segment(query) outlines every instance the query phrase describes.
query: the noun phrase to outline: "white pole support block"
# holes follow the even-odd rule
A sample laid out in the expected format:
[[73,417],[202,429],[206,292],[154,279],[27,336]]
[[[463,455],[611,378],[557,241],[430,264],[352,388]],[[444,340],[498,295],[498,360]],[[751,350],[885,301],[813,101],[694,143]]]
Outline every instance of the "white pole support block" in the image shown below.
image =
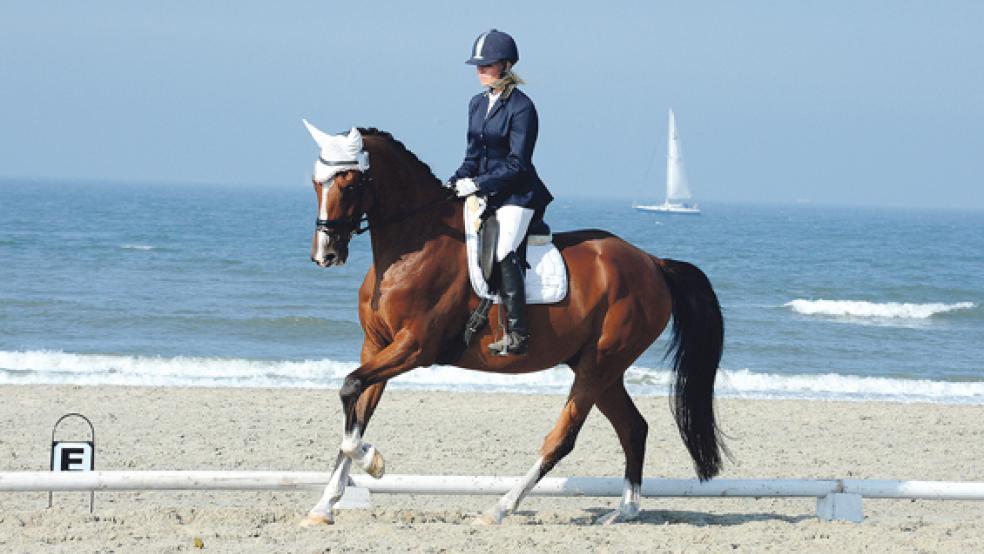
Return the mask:
[[821,520],[830,521],[847,521],[858,523],[863,522],[863,498],[860,494],[832,492],[824,496],[817,498],[817,506],[816,511],[817,515]]
[[371,508],[371,495],[369,489],[357,486],[349,485],[346,488],[341,498],[334,508],[343,510],[352,509],[366,509]]

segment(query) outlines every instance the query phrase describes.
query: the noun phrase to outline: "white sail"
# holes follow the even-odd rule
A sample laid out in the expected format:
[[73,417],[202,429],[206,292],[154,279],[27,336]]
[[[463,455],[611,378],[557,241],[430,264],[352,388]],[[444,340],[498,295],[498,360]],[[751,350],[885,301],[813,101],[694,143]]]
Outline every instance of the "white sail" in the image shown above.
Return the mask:
[[657,205],[644,205],[632,204],[635,209],[648,212],[660,212],[680,214],[700,215],[701,211],[697,204],[691,201],[691,194],[684,166],[682,153],[677,133],[675,118],[673,111],[669,109],[668,140],[666,190],[666,197],[664,203]]
[[682,154],[677,133],[674,113],[670,109],[669,114],[667,168],[667,185],[666,202],[682,201],[692,199],[683,162]]

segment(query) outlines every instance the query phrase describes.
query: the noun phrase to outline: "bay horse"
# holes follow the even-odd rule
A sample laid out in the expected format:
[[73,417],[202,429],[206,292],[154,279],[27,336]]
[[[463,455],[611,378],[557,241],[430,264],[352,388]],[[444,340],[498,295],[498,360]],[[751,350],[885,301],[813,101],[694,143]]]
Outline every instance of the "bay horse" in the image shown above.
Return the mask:
[[[558,421],[543,442],[540,455],[523,479],[475,522],[493,525],[515,510],[522,499],[573,447],[590,409],[597,406],[615,430],[625,455],[624,490],[618,509],[598,519],[600,524],[634,519],[639,513],[643,464],[648,426],[625,389],[624,372],[658,338],[673,315],[673,333],[669,346],[675,377],[670,404],[680,433],[701,481],[714,477],[721,470],[723,444],[715,418],[713,400],[715,378],[723,347],[723,319],[716,295],[705,274],[691,263],[654,257],[602,229],[556,233],[552,238],[569,270],[569,293],[557,304],[528,306],[531,340],[527,355],[502,357],[489,352],[486,346],[494,340],[495,325],[487,325],[465,349],[462,339],[465,322],[480,301],[468,280],[462,200],[454,198],[424,163],[388,133],[372,128],[359,128],[361,154],[367,154],[371,169],[341,171],[325,182],[313,181],[320,215],[310,254],[316,265],[326,268],[346,262],[350,238],[368,228],[373,259],[359,291],[359,317],[365,334],[360,366],[346,377],[340,390],[344,419],[343,437],[333,473],[323,496],[301,524],[307,526],[333,523],[332,509],[344,492],[352,462],[377,479],[385,470],[380,451],[362,439],[389,379],[417,368],[439,363],[487,372],[517,374],[539,371],[566,363],[575,376]],[[490,321],[497,321],[497,305],[490,312]]]

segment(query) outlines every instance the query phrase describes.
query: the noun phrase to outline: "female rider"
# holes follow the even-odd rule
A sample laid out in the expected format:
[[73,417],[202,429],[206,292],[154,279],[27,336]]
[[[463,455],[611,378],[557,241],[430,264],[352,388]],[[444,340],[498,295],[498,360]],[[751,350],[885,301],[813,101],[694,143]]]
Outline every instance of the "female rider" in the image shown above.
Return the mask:
[[528,349],[529,333],[526,314],[524,271],[517,254],[535,214],[541,219],[546,206],[553,198],[537,174],[532,162],[532,158],[538,131],[537,112],[530,98],[515,87],[523,82],[511,69],[518,61],[518,50],[514,40],[508,34],[493,29],[476,38],[468,64],[477,66],[478,80],[487,90],[473,97],[468,107],[469,119],[466,153],[462,164],[449,181],[460,198],[476,193],[485,196],[490,209],[494,209],[499,223],[499,231],[496,255],[501,277],[499,291],[502,303],[507,312],[507,332],[501,340],[489,345],[490,350],[502,355],[523,355]]

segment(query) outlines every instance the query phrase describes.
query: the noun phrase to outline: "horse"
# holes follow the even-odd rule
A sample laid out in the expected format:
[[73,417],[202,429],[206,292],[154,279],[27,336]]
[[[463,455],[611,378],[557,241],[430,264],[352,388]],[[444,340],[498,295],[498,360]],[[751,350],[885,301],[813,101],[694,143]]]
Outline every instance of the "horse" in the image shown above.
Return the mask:
[[[343,494],[353,462],[376,479],[384,474],[384,458],[374,446],[361,440],[389,380],[414,369],[440,363],[472,370],[509,374],[535,372],[566,363],[575,375],[557,422],[542,443],[539,457],[519,483],[474,521],[480,524],[499,524],[547,473],[573,449],[579,431],[592,408],[597,407],[613,426],[625,455],[624,492],[618,508],[597,520],[605,524],[635,519],[640,511],[640,493],[648,425],[625,389],[624,372],[661,334],[673,316],[672,335],[668,349],[674,375],[670,405],[680,434],[701,482],[718,475],[726,449],[715,417],[713,399],[715,377],[723,348],[724,326],[719,301],[705,273],[690,263],[652,256],[611,233],[595,229],[556,233],[552,237],[569,271],[569,293],[560,303],[528,306],[531,341],[527,355],[505,357],[488,352],[487,345],[494,340],[494,325],[485,326],[466,348],[461,340],[466,321],[479,302],[468,278],[462,200],[454,197],[422,161],[389,133],[373,128],[358,128],[360,155],[367,154],[372,168],[341,170],[326,181],[312,180],[320,214],[312,241],[311,260],[324,269],[346,263],[351,237],[369,230],[372,260],[358,293],[358,313],[365,336],[359,367],[346,376],[339,391],[344,416],[343,435],[335,466],[322,498],[301,522],[304,527],[333,523],[333,508]],[[325,140],[342,138],[310,130],[324,150]],[[495,322],[498,304],[488,315]]]

